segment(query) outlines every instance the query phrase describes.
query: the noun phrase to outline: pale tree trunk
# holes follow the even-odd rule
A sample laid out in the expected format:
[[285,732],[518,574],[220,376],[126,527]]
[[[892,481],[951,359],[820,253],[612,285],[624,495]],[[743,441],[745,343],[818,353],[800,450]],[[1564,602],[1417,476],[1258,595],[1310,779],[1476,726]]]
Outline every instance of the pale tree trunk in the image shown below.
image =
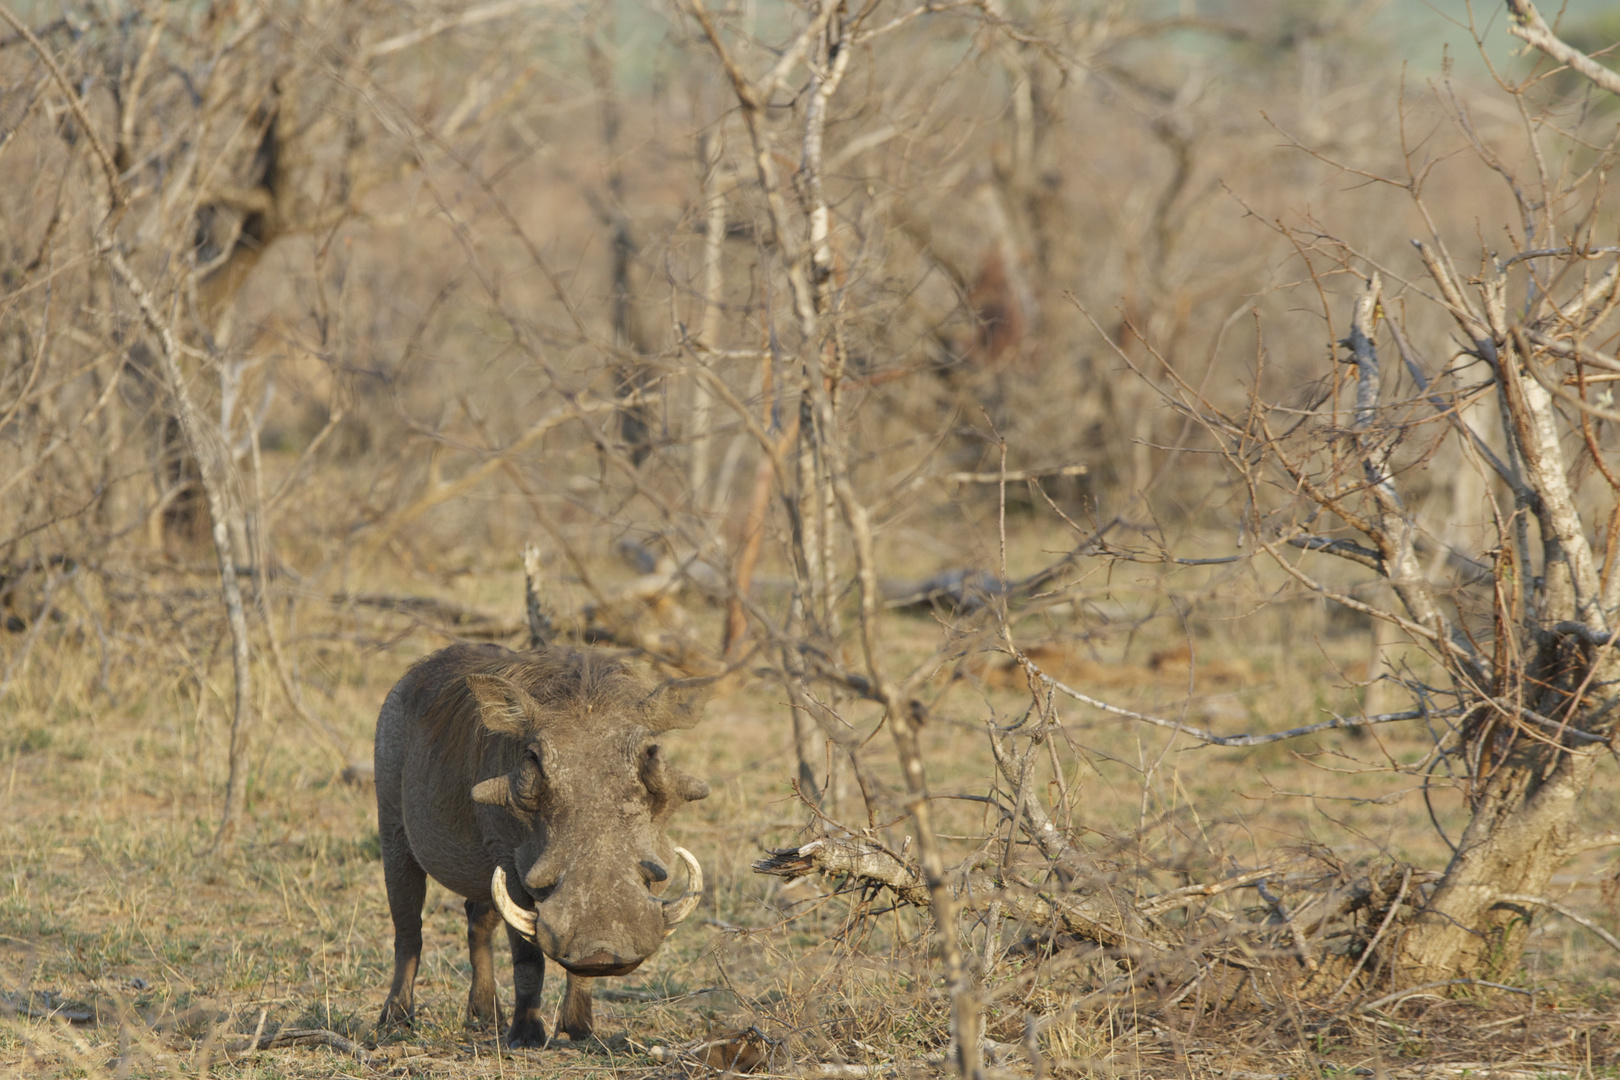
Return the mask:
[[[958,935],[958,908],[946,877],[917,735],[921,719],[911,713],[908,693],[890,681],[879,635],[879,596],[874,538],[869,511],[855,493],[844,434],[838,421],[836,397],[844,356],[832,285],[831,209],[821,191],[822,139],[828,107],[848,67],[861,15],[852,23],[843,3],[822,3],[769,73],[754,79],[743,73],[703,0],[692,0],[690,8],[732,84],[751,145],[757,178],[765,200],[771,240],[788,283],[799,331],[804,393],[808,400],[800,425],[801,440],[815,435],[814,475],[822,497],[813,501],[804,517],[812,517],[835,504],[850,542],[859,597],[859,632],[872,698],[882,703],[906,784],[909,810],[935,922],[940,963],[951,1008],[952,1058],[961,1080],[979,1080],[981,1011],[972,975]],[[790,188],[779,173],[765,110],[799,58],[812,57],[799,183],[806,227],[801,234],[789,217],[785,195]],[[799,604],[811,604],[826,592],[813,587],[829,580],[806,565],[806,550],[799,550]],[[827,549],[803,542],[825,561]],[[818,562],[817,569],[830,572],[829,562]]]
[[[1365,715],[1377,715],[1392,711],[1397,707],[1392,704],[1394,696],[1391,680],[1395,673],[1392,657],[1393,650],[1400,641],[1395,626],[1382,619],[1371,620],[1367,677],[1363,708]],[[1375,601],[1380,607],[1389,604],[1387,589],[1380,589]]]
[[1508,316],[1505,274],[1481,282],[1477,307],[1462,297],[1458,275],[1444,252],[1424,251],[1427,267],[1479,356],[1492,363],[1509,458],[1507,475],[1520,507],[1533,513],[1540,537],[1540,588],[1531,581],[1535,567],[1524,565],[1522,534],[1501,536],[1495,574],[1496,631],[1489,678],[1476,667],[1453,666],[1461,698],[1472,702],[1456,752],[1466,766],[1471,815],[1445,873],[1401,939],[1399,958],[1408,982],[1507,976],[1517,969],[1536,911],[1521,898],[1543,898],[1553,875],[1580,846],[1577,812],[1615,725],[1613,688],[1620,669],[1604,607],[1601,577],[1570,483],[1553,396],[1537,366],[1548,358]]
[[65,99],[100,167],[107,185],[107,212],[96,227],[96,252],[137,305],[146,326],[158,343],[158,358],[163,380],[175,402],[175,416],[188,452],[196,459],[208,509],[231,640],[235,694],[230,744],[227,789],[216,845],[230,840],[239,821],[246,778],[246,742],[251,725],[252,693],[249,634],[232,545],[232,526],[242,527],[242,499],[233,498],[234,475],[225,433],[210,427],[193,401],[179,363],[180,347],[172,322],[163,318],[152,292],[129,265],[119,246],[116,229],[131,201],[114,158],[92,122],[77,91],[52,54],[27,25],[2,4],[0,15],[39,56]]
[[[718,124],[699,143],[704,164],[703,193],[705,212],[704,270],[700,325],[701,343],[712,355],[719,347],[723,274],[722,257],[727,221],[724,180],[724,141],[723,124]],[[689,485],[694,508],[707,514],[720,505],[725,493],[709,487],[710,466],[712,394],[702,378],[693,378],[691,403]]]
[[632,277],[638,246],[625,203],[625,178],[619,137],[621,118],[613,58],[608,51],[616,48],[616,22],[611,5],[605,5],[586,22],[585,35],[587,62],[599,100],[599,120],[605,167],[605,198],[597,204],[597,214],[610,233],[610,279],[613,344],[620,354],[613,364],[615,395],[625,401],[619,411],[619,433],[633,464],[641,465],[653,450],[653,408],[643,399],[651,384],[651,373],[645,362],[639,358],[655,351],[636,310],[637,299]]
[[1499,900],[1503,894],[1544,896],[1554,873],[1565,863],[1576,845],[1575,827],[1577,803],[1587,789],[1604,750],[1601,746],[1556,755],[1537,743],[1522,761],[1504,764],[1492,789],[1481,799],[1438,886],[1402,938],[1400,979],[1414,984],[1464,978],[1500,979],[1511,975],[1518,965],[1535,912],[1522,903]]
[[209,427],[191,398],[178,361],[178,344],[171,326],[162,319],[151,294],[129,266],[109,236],[104,251],[115,275],[137,301],[145,322],[159,343],[158,355],[165,382],[174,400],[176,416],[188,451],[197,462],[210,518],[211,531],[231,637],[235,689],[226,792],[215,846],[230,842],[239,824],[247,778],[247,743],[252,724],[252,684],[249,634],[233,549],[232,528],[245,532],[240,499],[233,499],[233,467],[224,434]]
[[[1347,346],[1357,379],[1347,471],[1312,472],[1275,443],[1285,467],[1313,501],[1355,525],[1371,542],[1371,548],[1301,533],[1290,538],[1292,546],[1337,554],[1379,571],[1405,615],[1342,599],[1392,623],[1427,648],[1450,677],[1459,720],[1436,748],[1463,790],[1470,816],[1443,874],[1427,893],[1419,892],[1394,949],[1395,978],[1407,985],[1511,976],[1518,963],[1554,872],[1587,844],[1577,833],[1578,809],[1614,729],[1620,664],[1603,601],[1604,585],[1570,482],[1555,397],[1563,376],[1531,337],[1556,316],[1533,313],[1510,322],[1504,271],[1477,282],[1477,295],[1464,294],[1456,267],[1442,247],[1418,244],[1418,254],[1475,355],[1493,371],[1504,454],[1498,455],[1442,397],[1429,399],[1453,427],[1475,467],[1491,469],[1511,493],[1516,513],[1497,512],[1492,574],[1494,627],[1488,634],[1472,630],[1454,617],[1417,557],[1416,540],[1424,531],[1402,496],[1393,457],[1417,414],[1380,406],[1383,375],[1374,342],[1382,312],[1380,276],[1373,274],[1354,306]],[[1394,318],[1383,322],[1421,393],[1428,393],[1420,357]]]

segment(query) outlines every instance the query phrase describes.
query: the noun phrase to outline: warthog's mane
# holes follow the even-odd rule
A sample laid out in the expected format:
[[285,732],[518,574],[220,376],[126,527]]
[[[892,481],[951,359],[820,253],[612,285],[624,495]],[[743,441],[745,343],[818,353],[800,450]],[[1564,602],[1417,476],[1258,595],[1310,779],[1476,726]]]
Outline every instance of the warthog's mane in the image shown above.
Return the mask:
[[658,696],[622,661],[583,650],[554,645],[518,654],[496,646],[464,646],[426,659],[418,664],[421,691],[435,695],[422,713],[423,727],[431,744],[454,756],[480,744],[477,734],[483,731],[479,706],[466,682],[469,675],[493,675],[506,679],[526,692],[539,706],[540,716],[533,721],[535,730],[559,721],[582,726],[636,725],[658,732],[679,722]]

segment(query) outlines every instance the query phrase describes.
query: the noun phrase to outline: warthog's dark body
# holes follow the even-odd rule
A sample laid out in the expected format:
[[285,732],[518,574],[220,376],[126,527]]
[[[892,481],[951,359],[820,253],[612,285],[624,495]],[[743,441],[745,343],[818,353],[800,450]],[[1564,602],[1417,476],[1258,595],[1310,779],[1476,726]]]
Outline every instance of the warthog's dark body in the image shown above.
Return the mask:
[[381,1021],[407,1021],[412,1017],[427,875],[465,898],[472,969],[468,1019],[483,1022],[497,1018],[491,937],[502,918],[492,895],[492,876],[501,867],[521,917],[533,909],[533,941],[508,924],[517,996],[507,1042],[516,1046],[543,1046],[547,1035],[539,1006],[546,955],[570,973],[558,1027],[575,1040],[591,1033],[590,977],[627,973],[658,948],[667,933],[665,904],[653,894],[664,890],[674,855],[665,824],[680,804],[707,796],[708,785],[673,768],[659,750],[657,733],[695,720],[696,706],[677,691],[651,693],[624,665],[588,651],[553,646],[518,654],[499,647],[456,645],[416,663],[390,692],[379,714],[375,745],[375,769],[381,848],[395,935],[395,974]]

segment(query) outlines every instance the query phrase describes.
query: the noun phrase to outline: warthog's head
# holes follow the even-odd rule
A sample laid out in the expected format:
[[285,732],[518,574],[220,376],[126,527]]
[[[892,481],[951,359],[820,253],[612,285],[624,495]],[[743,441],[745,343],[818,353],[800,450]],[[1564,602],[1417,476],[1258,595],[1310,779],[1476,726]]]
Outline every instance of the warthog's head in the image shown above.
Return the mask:
[[[512,849],[499,851],[492,889],[496,903],[509,923],[568,971],[585,976],[620,975],[631,971],[659,947],[671,927],[694,910],[703,889],[701,869],[690,853],[673,845],[665,832],[668,820],[682,804],[708,796],[708,784],[670,765],[658,741],[660,733],[695,721],[702,696],[681,683],[650,693],[623,665],[569,651],[552,663],[524,664],[497,674],[468,675],[467,684],[478,704],[482,727],[520,747],[515,767],[472,788],[474,802],[501,809],[517,821]],[[684,863],[688,887],[678,899],[662,900],[678,858]],[[516,870],[515,881],[506,881],[507,866]]]

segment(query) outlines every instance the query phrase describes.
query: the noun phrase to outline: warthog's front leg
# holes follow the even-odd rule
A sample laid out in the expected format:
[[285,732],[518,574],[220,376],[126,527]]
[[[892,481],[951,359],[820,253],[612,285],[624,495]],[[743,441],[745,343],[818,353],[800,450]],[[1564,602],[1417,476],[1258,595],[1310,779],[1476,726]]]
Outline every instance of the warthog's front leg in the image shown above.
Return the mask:
[[414,1014],[414,986],[422,945],[422,909],[426,892],[426,874],[411,853],[402,827],[398,827],[382,837],[386,889],[395,933],[395,967],[392,985],[379,1017],[379,1025],[412,1022]]
[[546,1028],[541,1011],[541,993],[543,985],[545,956],[536,944],[522,936],[508,924],[507,929],[513,960],[515,998],[512,1023],[507,1036],[507,1044],[512,1047],[544,1047],[547,1040]]
[[503,921],[499,912],[492,904],[469,900],[465,904],[468,925],[467,940],[472,971],[467,1010],[467,1025],[480,1027],[492,1023],[499,1024],[499,1009],[494,972],[492,937],[494,931]]
[[567,976],[566,989],[560,1012],[558,1023],[559,1028],[568,1035],[571,1041],[578,1042],[591,1036],[593,1032],[592,978],[571,974]]

